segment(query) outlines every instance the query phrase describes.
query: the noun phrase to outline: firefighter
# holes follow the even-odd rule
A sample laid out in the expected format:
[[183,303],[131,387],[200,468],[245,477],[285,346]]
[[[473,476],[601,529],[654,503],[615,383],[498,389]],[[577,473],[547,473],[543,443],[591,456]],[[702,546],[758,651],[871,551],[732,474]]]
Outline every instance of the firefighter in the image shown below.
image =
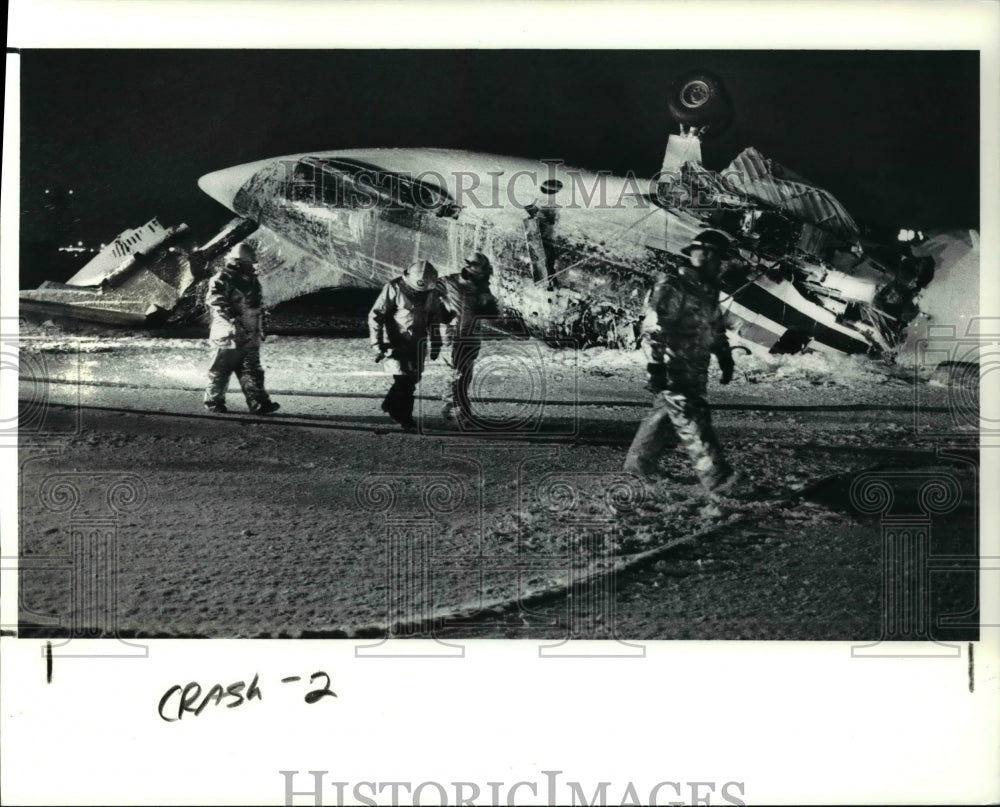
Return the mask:
[[460,272],[443,277],[438,286],[444,313],[442,332],[446,363],[451,367],[451,380],[444,397],[443,415],[446,419],[471,417],[469,392],[474,366],[481,349],[482,339],[476,328],[478,321],[499,316],[499,304],[489,288],[493,269],[487,257],[478,251],[467,258]]
[[429,261],[418,261],[410,266],[403,275],[385,284],[369,313],[370,342],[375,352],[375,363],[384,362],[383,368],[393,375],[393,382],[380,408],[407,431],[415,431],[417,426],[413,418],[415,391],[423,371],[426,353],[429,345],[431,360],[436,359],[440,351],[439,329],[441,318],[440,302],[436,288],[438,273]]
[[231,375],[236,374],[251,413],[269,415],[278,410],[280,405],[272,401],[265,389],[264,374],[260,361],[260,347],[264,339],[262,324],[262,289],[255,270],[256,254],[250,244],[240,243],[229,252],[222,269],[210,278],[206,294],[206,302],[211,318],[209,338],[217,350],[208,374],[209,380],[204,395],[204,405],[209,412],[226,413],[225,398]]
[[687,265],[659,276],[645,304],[642,326],[642,349],[647,361],[648,389],[654,393],[653,410],[641,423],[626,456],[624,470],[645,477],[655,476],[658,459],[665,448],[679,440],[687,451],[702,485],[710,491],[722,491],[735,483],[735,475],[724,456],[711,424],[709,407],[705,398],[710,358],[715,354],[722,372],[721,384],[731,382],[734,366],[726,335],[724,318],[718,304],[718,279],[722,261],[729,244],[727,236],[713,229],[699,234],[682,252],[689,257]]

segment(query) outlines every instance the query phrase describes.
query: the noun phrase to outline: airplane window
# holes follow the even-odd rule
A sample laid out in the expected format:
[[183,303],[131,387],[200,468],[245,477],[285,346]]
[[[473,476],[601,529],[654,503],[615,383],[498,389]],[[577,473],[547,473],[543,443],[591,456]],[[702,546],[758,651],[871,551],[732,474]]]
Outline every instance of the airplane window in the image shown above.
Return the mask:
[[352,181],[341,173],[324,169],[322,176],[322,201],[324,205],[335,208],[356,209],[370,209],[380,206],[378,194],[373,192],[369,188]]
[[313,205],[319,201],[320,193],[320,175],[316,163],[308,159],[298,161],[289,173],[287,163],[285,170],[285,182],[286,198],[294,202],[300,202]]
[[346,192],[341,175],[328,171],[323,171],[322,178],[322,200],[325,205],[336,207],[342,206],[346,197]]
[[348,158],[327,158],[305,157],[285,167],[285,186],[286,198],[294,202],[350,209],[393,209],[412,212],[429,211],[440,217],[457,217],[460,209],[447,190],[432,182],[415,179],[405,174],[385,170],[374,164]]
[[378,197],[378,206],[413,208],[437,212],[441,215],[455,216],[458,209],[447,190],[427,181],[414,179],[404,174],[385,170],[373,164],[358,160],[337,157],[324,160],[324,170],[331,174],[339,174],[345,187],[356,187],[367,198]]

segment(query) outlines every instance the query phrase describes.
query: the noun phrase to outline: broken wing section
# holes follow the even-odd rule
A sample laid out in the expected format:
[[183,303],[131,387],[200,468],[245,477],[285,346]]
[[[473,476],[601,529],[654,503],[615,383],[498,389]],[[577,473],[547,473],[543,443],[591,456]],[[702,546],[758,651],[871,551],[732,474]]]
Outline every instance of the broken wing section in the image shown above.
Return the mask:
[[833,195],[752,148],[746,148],[723,172],[713,172],[691,161],[664,179],[658,190],[659,201],[671,210],[690,212],[708,226],[722,230],[732,237],[736,255],[723,277],[723,302],[739,335],[779,353],[815,349],[893,357],[899,351],[917,307],[915,297],[931,276],[933,260],[922,263],[904,250],[864,242],[858,224]]
[[60,321],[85,322],[125,327],[157,326],[167,323],[202,277],[206,277],[211,262],[256,229],[255,223],[241,219],[233,219],[210,241],[198,248],[186,224],[165,228],[154,218],[141,227],[124,231],[66,283],[46,281],[37,289],[20,291],[20,312],[32,318],[52,318]]
[[814,225],[831,233],[848,243],[856,243],[860,237],[859,227],[847,211],[833,195],[771,159],[766,158],[752,146],[740,153],[723,173],[727,182],[746,194],[786,214],[791,218]]

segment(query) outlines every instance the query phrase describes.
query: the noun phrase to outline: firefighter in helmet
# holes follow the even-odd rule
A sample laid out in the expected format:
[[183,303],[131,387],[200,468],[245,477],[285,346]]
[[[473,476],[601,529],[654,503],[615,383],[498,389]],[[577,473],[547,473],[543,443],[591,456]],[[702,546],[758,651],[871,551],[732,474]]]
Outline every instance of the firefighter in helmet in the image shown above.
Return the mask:
[[265,389],[264,374],[260,360],[260,347],[264,340],[261,284],[256,274],[256,254],[252,246],[242,242],[231,249],[222,268],[210,278],[206,294],[206,305],[210,313],[210,328],[209,339],[216,348],[216,353],[208,374],[209,378],[203,401],[208,412],[227,413],[225,398],[231,375],[236,374],[251,413],[269,415],[279,409],[280,405],[272,401]]
[[642,325],[642,349],[647,360],[648,388],[655,395],[652,411],[641,423],[626,456],[624,470],[644,477],[655,476],[658,459],[665,448],[678,439],[687,451],[702,485],[710,491],[719,491],[734,483],[734,472],[726,460],[711,424],[710,411],[705,397],[711,356],[715,354],[722,373],[721,384],[729,384],[735,368],[726,336],[724,316],[718,305],[719,288],[718,282],[722,261],[729,247],[729,238],[719,231],[708,230],[701,233],[682,251],[688,258],[687,265],[660,275],[645,302]]
[[483,320],[499,316],[499,306],[489,287],[493,269],[488,258],[480,251],[465,259],[463,268],[459,272],[444,276],[439,282],[438,287],[444,312],[442,335],[445,360],[451,368],[451,380],[444,396],[444,416],[449,419],[456,416],[467,419],[472,415],[469,393],[474,367],[481,350],[482,338],[477,327]]
[[393,376],[393,382],[380,408],[407,431],[416,431],[417,425],[413,418],[415,391],[423,372],[425,360],[429,346],[431,360],[436,359],[440,351],[439,327],[441,316],[440,303],[437,290],[438,272],[429,261],[423,260],[414,263],[399,277],[392,280],[384,286],[370,311],[368,319],[371,345],[375,353],[375,361],[382,363],[384,369]]

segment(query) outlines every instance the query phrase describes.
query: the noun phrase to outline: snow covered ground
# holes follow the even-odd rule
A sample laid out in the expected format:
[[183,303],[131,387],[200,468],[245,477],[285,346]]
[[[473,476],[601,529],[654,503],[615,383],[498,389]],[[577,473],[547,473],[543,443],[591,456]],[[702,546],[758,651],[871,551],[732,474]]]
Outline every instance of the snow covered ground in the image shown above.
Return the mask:
[[[463,433],[439,416],[448,368],[429,364],[418,403],[421,434],[403,434],[378,409],[388,383],[364,339],[271,336],[262,351],[268,387],[283,409],[271,420],[246,416],[234,381],[228,416],[206,417],[199,400],[212,350],[205,341],[122,334],[75,337],[38,327],[21,335],[21,631],[57,636],[73,624],[145,636],[344,636],[379,634],[388,624],[408,635],[535,637],[878,639],[885,631],[884,525],[897,511],[872,509],[858,483],[880,481],[893,490],[894,507],[923,512],[925,483],[957,491],[955,502],[930,514],[933,552],[975,559],[978,494],[976,475],[978,403],[975,391],[920,379],[911,371],[846,356],[737,354],[737,375],[729,387],[709,383],[714,422],[729,458],[756,485],[756,498],[719,505],[702,497],[683,451],[667,452],[661,482],[647,485],[619,472],[624,452],[649,402],[641,354],[600,349],[555,349],[534,341],[495,341],[483,350],[475,391],[488,430]],[[80,593],[79,546],[109,537],[118,555],[114,586]],[[975,608],[974,577],[959,561],[940,570],[931,597],[937,614]],[[939,638],[969,638],[971,628],[936,628]],[[103,548],[89,556],[96,569],[113,560]],[[807,488],[790,507],[774,502]],[[99,539],[88,524],[105,524]]]
[[[23,333],[22,354],[40,359],[48,376],[79,372],[79,381],[140,384],[202,386],[212,351],[206,340],[129,336],[71,336],[41,327]],[[837,354],[814,353],[794,356],[772,356],[758,346],[731,335],[731,344],[745,346],[750,355],[737,351],[739,372],[750,385],[761,381],[786,384],[791,391],[812,386],[827,386],[851,391],[869,401],[882,387],[909,388],[904,382],[914,374],[910,367],[890,368],[878,362]],[[270,385],[290,390],[319,391],[348,375],[369,387],[363,379],[372,379],[373,389],[379,389],[386,376],[371,361],[367,339],[269,336],[262,353]],[[639,351],[622,351],[596,347],[583,350],[551,347],[537,341],[499,340],[488,344],[484,352],[500,365],[493,370],[495,378],[510,378],[522,369],[532,373],[543,369],[547,386],[558,390],[583,377],[600,389],[599,378],[630,382],[643,378],[644,361]],[[447,369],[440,363],[430,363],[427,372],[428,379],[443,378]],[[635,387],[623,391],[636,397]],[[618,385],[608,383],[608,390],[616,390]],[[568,376],[558,369],[573,371]]]

